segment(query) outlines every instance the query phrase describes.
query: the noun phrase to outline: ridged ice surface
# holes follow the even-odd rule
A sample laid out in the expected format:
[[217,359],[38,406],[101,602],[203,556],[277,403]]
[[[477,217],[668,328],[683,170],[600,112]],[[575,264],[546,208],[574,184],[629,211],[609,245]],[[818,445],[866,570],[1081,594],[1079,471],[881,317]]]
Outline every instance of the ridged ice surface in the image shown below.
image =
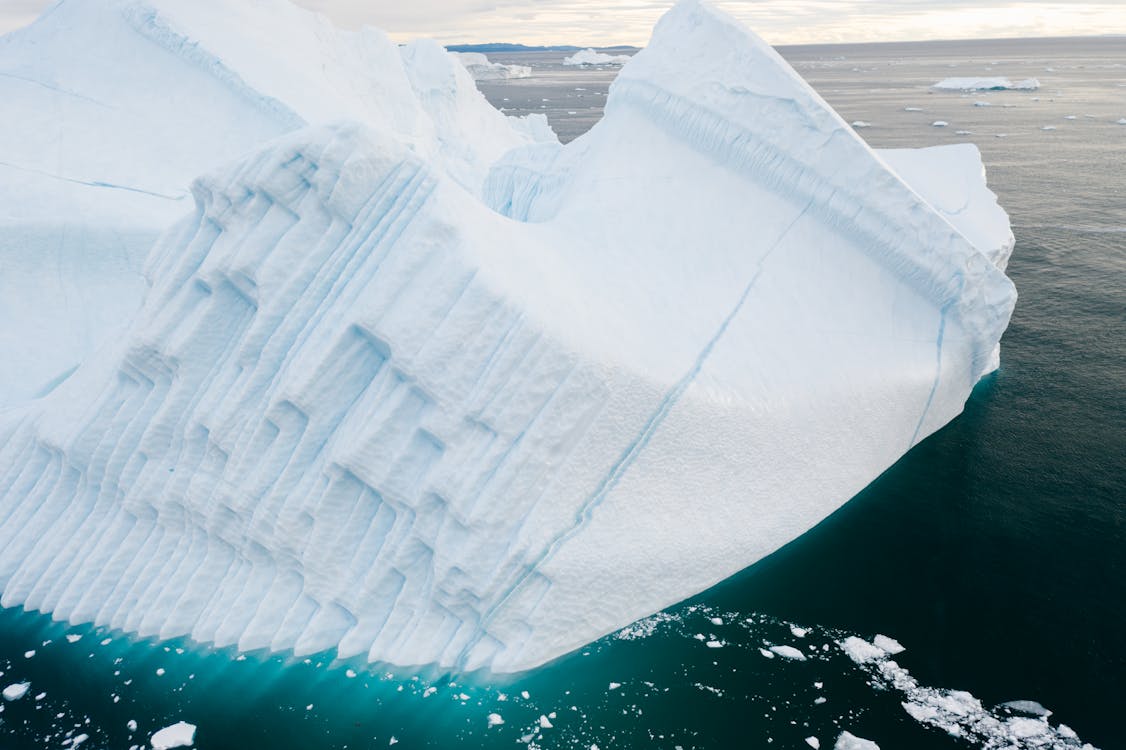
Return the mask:
[[[478,195],[431,154],[382,129],[349,124],[299,131],[195,183],[196,212],[165,233],[148,259],[149,294],[128,335],[89,360],[46,399],[0,416],[0,583],[4,602],[137,633],[254,649],[326,651],[370,661],[504,671],[530,668],[701,590],[774,551],[835,510],[915,444],[958,414],[977,379],[990,369],[1016,295],[1002,271],[1011,232],[983,182],[976,152],[920,156],[931,163],[958,162],[946,180],[905,162],[892,171],[769,48],[724,15],[687,1],[662,20],[650,45],[625,66],[599,126],[570,146],[534,146],[500,158]],[[973,212],[945,200],[961,179]],[[964,213],[981,221],[973,242]]]
[[195,177],[254,151],[270,139],[305,126],[350,118],[411,146],[458,181],[475,191],[493,161],[510,148],[535,140],[523,132],[538,123],[509,119],[488,105],[458,61],[433,42],[422,41],[399,47],[378,31],[346,32],[283,0],[66,0],[55,4],[33,25],[0,38],[0,207],[0,318],[0,350],[0,409],[42,395],[105,341],[120,333],[144,299],[143,258],[163,229],[192,208],[190,184]]

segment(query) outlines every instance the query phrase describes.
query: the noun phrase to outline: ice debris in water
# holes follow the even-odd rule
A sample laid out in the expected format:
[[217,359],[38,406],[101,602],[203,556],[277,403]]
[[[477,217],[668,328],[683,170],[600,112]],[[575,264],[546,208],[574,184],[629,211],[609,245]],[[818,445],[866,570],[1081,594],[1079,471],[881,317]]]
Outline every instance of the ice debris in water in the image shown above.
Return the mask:
[[873,640],[873,644],[878,648],[889,654],[894,655],[905,651],[905,647],[900,644],[897,640],[881,634],[877,634]]
[[623,65],[631,59],[631,55],[611,55],[599,52],[591,48],[587,48],[573,54],[563,60],[563,65],[570,66],[618,66]]
[[799,661],[805,661],[807,658],[803,652],[793,646],[785,645],[770,646],[770,651],[777,655],[787,659]]
[[[124,626],[131,634],[229,647],[466,670],[518,671],[539,665],[704,590],[811,529],[921,441],[960,414],[976,381],[995,368],[1016,293],[1004,270],[1012,230],[986,185],[977,149],[928,149],[897,164],[872,150],[769,46],[726,14],[694,0],[677,3],[615,79],[599,127],[564,147],[530,121],[508,119],[487,105],[463,67],[434,42],[397,46],[379,32],[339,33],[280,0],[107,0],[63,3],[0,46],[0,69],[32,69],[44,58],[66,61],[53,82],[112,104],[66,126],[85,135],[80,173],[129,190],[110,190],[4,170],[0,203],[15,216],[49,192],[52,218],[36,249],[78,232],[56,221],[91,200],[98,225],[112,237],[156,234],[154,226],[132,224],[154,204],[166,229],[142,263],[115,266],[114,279],[130,276],[139,310],[107,312],[98,350],[79,364],[62,338],[20,336],[46,358],[15,409],[0,408],[0,604],[49,612],[58,621]],[[31,138],[48,161],[59,132],[31,132],[62,100],[53,88],[21,95],[1,76],[0,142]],[[187,78],[198,83],[180,109],[121,120]],[[76,303],[61,329],[83,330],[91,311]],[[47,265],[24,285],[50,301]],[[202,110],[217,127],[190,130]],[[685,497],[707,497],[707,513]],[[90,30],[112,30],[112,45]]]
[[503,717],[498,713],[490,713],[487,717],[487,727],[491,728],[495,726],[503,725],[505,723]]
[[880,750],[879,745],[873,741],[861,738],[854,735],[847,731],[843,731],[834,745],[834,750]]
[[196,725],[181,721],[159,730],[152,735],[150,741],[153,750],[169,750],[180,747],[189,747],[193,745],[196,729]]
[[3,689],[2,694],[5,701],[16,701],[24,697],[30,688],[30,682],[22,682],[9,685]]

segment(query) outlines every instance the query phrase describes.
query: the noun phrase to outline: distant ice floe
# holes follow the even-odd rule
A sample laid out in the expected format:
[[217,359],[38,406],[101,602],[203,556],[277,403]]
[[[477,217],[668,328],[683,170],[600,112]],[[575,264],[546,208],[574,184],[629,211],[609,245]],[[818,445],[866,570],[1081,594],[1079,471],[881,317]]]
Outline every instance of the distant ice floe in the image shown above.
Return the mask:
[[861,738],[854,735],[845,730],[838,738],[834,746],[834,750],[880,750],[879,745],[873,741]]
[[851,126],[856,129],[863,129],[871,127],[871,123],[866,121],[858,120],[851,123]]
[[1117,121],[1117,124],[1122,125],[1126,125],[1126,118],[1122,118]]
[[1000,91],[1007,90],[1034,91],[1040,89],[1040,83],[1037,79],[1033,78],[1015,82],[1003,77],[951,77],[934,84],[933,88],[941,90],[956,91]]
[[475,81],[488,81],[514,79],[531,77],[533,69],[529,66],[497,63],[490,61],[483,53],[464,52],[460,53],[453,53],[467,70]]
[[9,685],[3,689],[2,694],[4,700],[11,702],[19,700],[24,697],[30,688],[30,682],[22,682]]
[[623,65],[631,59],[631,55],[611,55],[595,51],[594,49],[589,48],[580,51],[564,59],[563,64],[569,66],[618,66]]
[[932,127],[940,128],[947,127],[949,123],[946,121],[938,120],[932,123]]

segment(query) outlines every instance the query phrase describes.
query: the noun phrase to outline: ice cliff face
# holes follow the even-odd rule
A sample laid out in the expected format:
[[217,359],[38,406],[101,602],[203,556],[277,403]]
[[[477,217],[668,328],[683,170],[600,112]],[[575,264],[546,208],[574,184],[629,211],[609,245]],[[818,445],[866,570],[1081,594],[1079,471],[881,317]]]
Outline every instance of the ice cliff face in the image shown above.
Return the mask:
[[[978,247],[951,221],[967,212],[943,200],[953,178],[907,187],[912,164],[875,155],[773,51],[726,16],[694,1],[670,11],[612,89],[603,123],[569,146],[525,146],[496,161],[479,196],[452,167],[465,144],[437,138],[428,151],[390,127],[351,124],[300,130],[194,183],[195,212],[164,234],[148,260],[149,293],[128,334],[92,358],[48,397],[0,418],[0,580],[3,602],[148,635],[303,654],[334,649],[343,658],[462,669],[518,670],[532,667],[701,590],[770,553],[816,524],[922,439],[959,413],[972,387],[990,367],[1016,295],[1001,269],[1008,229],[971,153],[959,152],[977,180],[965,197],[985,224]],[[417,98],[432,122],[466,122],[460,104],[438,95]],[[410,78],[416,89],[435,91],[422,64]]]
[[0,39],[0,93],[6,115],[0,119],[0,289],[0,350],[0,408],[45,393],[90,352],[125,326],[144,296],[143,260],[159,233],[191,208],[190,183],[197,176],[256,149],[265,141],[309,124],[352,119],[414,149],[470,189],[476,189],[493,161],[512,147],[534,141],[529,123],[514,123],[487,104],[461,65],[435,43],[419,42],[400,48],[378,31],[342,32],[320,17],[279,0],[230,3],[219,0],[64,0],[47,11],[34,25]]

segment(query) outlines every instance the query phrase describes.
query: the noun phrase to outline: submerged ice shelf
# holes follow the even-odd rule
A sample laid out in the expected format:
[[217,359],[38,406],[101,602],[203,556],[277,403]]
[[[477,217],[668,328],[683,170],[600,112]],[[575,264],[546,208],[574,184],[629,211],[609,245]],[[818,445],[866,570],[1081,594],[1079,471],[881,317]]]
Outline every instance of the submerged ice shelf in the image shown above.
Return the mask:
[[[353,122],[299,129],[194,182],[195,211],[163,234],[145,266],[150,289],[128,332],[94,355],[47,397],[0,414],[0,581],[3,602],[139,634],[301,654],[332,650],[345,659],[503,671],[531,668],[706,588],[799,536],[846,501],[914,445],[958,414],[976,381],[992,368],[1016,295],[1003,270],[1013,239],[972,146],[876,154],[770,48],[725,15],[691,0],[672,10],[613,85],[602,123],[566,148],[488,110],[457,63],[419,44],[385,74],[410,95],[376,114],[341,112]],[[233,75],[256,92],[276,83],[268,65],[192,15],[198,6],[164,0],[164,15],[194,29],[198,49],[226,50],[206,74]],[[429,113],[410,126],[380,125],[402,100]],[[493,145],[461,152],[463,136]]]

